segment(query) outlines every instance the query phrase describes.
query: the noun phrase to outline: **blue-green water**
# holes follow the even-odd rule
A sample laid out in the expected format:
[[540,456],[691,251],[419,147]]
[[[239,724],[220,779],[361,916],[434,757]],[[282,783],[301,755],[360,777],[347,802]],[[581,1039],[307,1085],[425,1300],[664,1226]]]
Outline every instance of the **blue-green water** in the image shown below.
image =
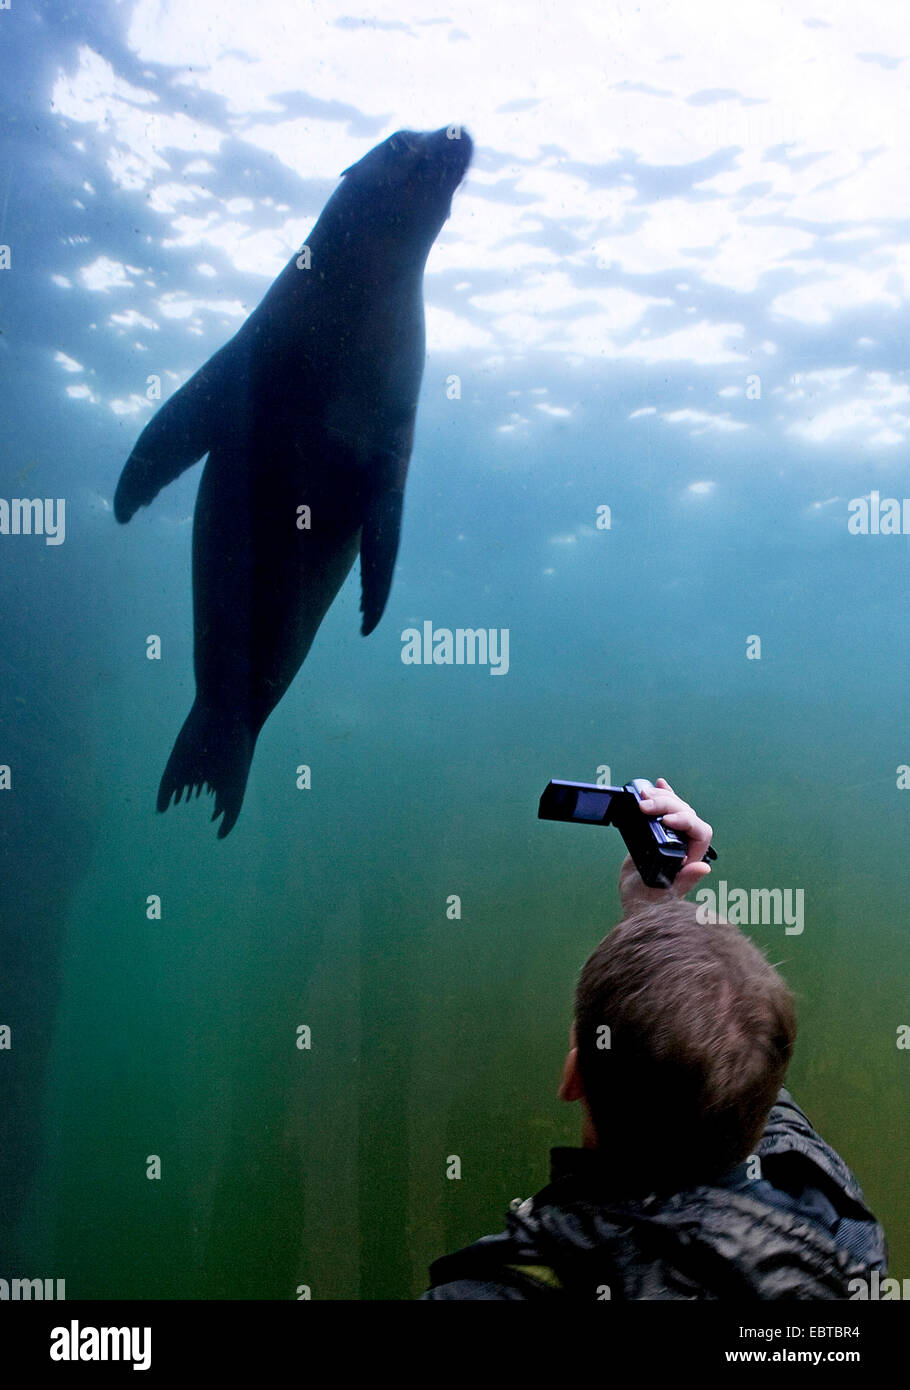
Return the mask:
[[[549,1146],[576,1141],[578,1116],[555,1100],[578,966],[617,916],[618,836],[536,821],[537,798],[548,777],[664,775],[715,825],[719,875],[736,885],[804,888],[805,932],[749,928],[797,993],[801,1030],[789,1086],[854,1170],[889,1237],[895,1275],[909,1260],[903,1154],[910,1139],[910,1077],[895,1038],[907,1015],[908,802],[897,769],[908,762],[908,538],[848,534],[847,499],[908,491],[902,448],[883,453],[852,434],[811,445],[781,415],[793,375],[853,361],[858,332],[876,341],[863,366],[901,379],[904,306],[857,311],[836,334],[767,320],[768,292],[733,296],[699,281],[702,312],[741,313],[756,338],[773,333],[779,351],[762,359],[760,398],[718,402],[717,390],[743,386],[755,362],[645,361],[430,345],[394,586],[381,627],[360,639],[356,570],[330,611],[300,675],[262,733],[238,828],[219,844],[201,801],[154,814],[155,787],[192,693],[190,518],[198,468],[123,529],[109,512],[114,482],[149,411],[117,415],[106,403],[144,394],[148,372],[186,376],[240,321],[211,310],[196,335],[149,307],[161,293],[198,291],[197,252],[170,245],[159,213],[112,174],[107,133],[54,114],[49,97],[60,64],[74,70],[82,43],[177,110],[167,65],[141,60],[114,13],[97,17],[1,14],[15,58],[2,239],[14,252],[3,282],[4,496],[66,496],[66,543],[2,536],[3,736],[15,782],[4,798],[4,930],[18,943],[2,1003],[18,1010],[11,1058],[28,1084],[6,1107],[14,1133],[34,1132],[31,1173],[5,1223],[11,1273],[65,1277],[69,1298],[243,1298],[408,1298],[422,1289],[431,1259],[501,1225],[507,1202],[544,1184]],[[192,153],[161,146],[169,181],[204,179],[222,201],[246,189],[287,201],[301,237],[334,185],[306,181],[234,136],[228,111],[194,91],[195,106],[225,137],[210,177],[181,173]],[[509,629],[510,669],[402,664],[402,631],[424,623]],[[427,298],[443,306],[518,283],[492,256],[489,264],[429,267]],[[269,282],[209,250],[208,300],[253,307]],[[478,126],[466,91],[462,116],[477,141],[477,180],[499,167],[496,125]],[[79,269],[102,255],[131,267],[129,289],[90,290]],[[746,429],[693,434],[667,414],[732,411]],[[453,243],[482,204],[458,195],[440,243]],[[66,397],[57,351],[80,364],[90,396]],[[637,288],[672,298],[677,275],[652,273]],[[163,660],[146,660],[148,634],[162,637]],[[121,334],[111,314],[150,317]],[[422,125],[403,108],[380,126]],[[295,787],[298,765],[312,768],[311,790]]]

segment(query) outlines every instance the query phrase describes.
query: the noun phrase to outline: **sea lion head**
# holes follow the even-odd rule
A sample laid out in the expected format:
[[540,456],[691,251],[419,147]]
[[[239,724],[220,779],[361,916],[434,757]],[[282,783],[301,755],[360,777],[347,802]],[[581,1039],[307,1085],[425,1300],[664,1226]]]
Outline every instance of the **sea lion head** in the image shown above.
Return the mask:
[[343,183],[335,195],[343,204],[354,203],[363,213],[364,199],[368,199],[369,220],[374,234],[393,231],[428,251],[450,213],[452,197],[467,169],[473,152],[473,143],[467,131],[457,125],[427,133],[400,130],[367,153],[362,159],[342,172]]

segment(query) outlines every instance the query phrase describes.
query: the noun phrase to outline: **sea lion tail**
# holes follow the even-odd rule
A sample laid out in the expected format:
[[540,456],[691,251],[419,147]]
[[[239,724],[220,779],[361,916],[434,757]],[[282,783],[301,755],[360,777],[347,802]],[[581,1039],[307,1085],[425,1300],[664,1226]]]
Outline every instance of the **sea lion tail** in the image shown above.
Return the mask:
[[157,801],[157,811],[164,812],[173,800],[178,804],[185,789],[188,801],[194,788],[198,797],[204,785],[216,796],[212,820],[223,814],[217,838],[224,839],[235,824],[241,809],[257,735],[233,714],[218,708],[201,704],[197,698],[178,736],[161,780]]

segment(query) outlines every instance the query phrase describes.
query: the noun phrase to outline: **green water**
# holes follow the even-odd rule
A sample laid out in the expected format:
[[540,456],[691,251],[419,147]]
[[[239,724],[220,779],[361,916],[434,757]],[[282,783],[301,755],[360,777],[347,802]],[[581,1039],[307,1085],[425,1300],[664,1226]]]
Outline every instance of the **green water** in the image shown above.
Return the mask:
[[[893,632],[883,609],[870,629],[868,592],[850,596],[854,568],[869,565],[834,528],[811,549],[779,546],[774,576],[754,564],[761,547],[710,545],[711,523],[652,518],[646,553],[661,557],[650,580],[637,575],[639,543],[622,529],[586,540],[601,551],[556,566],[555,587],[530,592],[527,555],[553,528],[531,524],[553,481],[531,476],[501,522],[513,481],[496,480],[471,526],[473,545],[487,544],[494,568],[465,578],[445,563],[462,494],[457,459],[432,479],[437,412],[431,404],[401,559],[402,583],[376,639],[358,639],[353,580],[332,611],[301,677],[262,735],[241,824],[225,844],[216,842],[201,800],[158,817],[150,810],[160,761],[189,695],[186,669],[143,659],[149,601],[127,538],[116,536],[125,590],[112,624],[122,668],[99,701],[91,739],[109,787],[93,860],[71,904],[36,1243],[75,1294],[87,1297],[293,1298],[302,1284],[317,1298],[407,1298],[423,1289],[430,1260],[501,1225],[508,1201],[544,1185],[550,1145],[577,1141],[577,1114],[556,1100],[576,970],[618,913],[616,877],[623,849],[613,832],[537,822],[537,796],[551,774],[590,780],[605,762],[617,777],[665,774],[715,825],[716,873],[732,885],[803,887],[806,929],[797,937],[773,925],[750,930],[796,991],[801,1026],[790,1089],[856,1172],[891,1241],[893,1270],[905,1263],[907,1201],[900,1177],[909,1085],[895,1033],[906,1016],[906,806],[895,776],[906,746],[898,664],[881,672],[878,691],[863,675],[864,655]],[[482,668],[402,665],[400,631],[422,616],[510,627],[511,670],[501,678]],[[150,592],[176,591],[185,610],[185,564],[143,554]],[[811,612],[800,596],[840,570],[840,585]],[[576,485],[601,466],[574,440]],[[885,586],[906,564],[901,541],[881,562]],[[766,633],[762,663],[745,661],[745,635]],[[659,610],[667,637],[652,647],[644,625]],[[295,768],[312,765],[312,789],[296,790]],[[713,460],[737,487],[736,464],[719,452]],[[146,918],[149,893],[162,898],[161,921]],[[146,1178],[147,1156],[161,1156],[161,1181]],[[422,574],[433,596],[412,611]],[[461,920],[447,917],[448,895],[461,897]],[[310,1049],[295,1046],[299,1024],[311,1029]],[[710,625],[713,585],[723,612]],[[680,582],[668,597],[664,568]],[[446,1177],[456,1155],[462,1177]]]

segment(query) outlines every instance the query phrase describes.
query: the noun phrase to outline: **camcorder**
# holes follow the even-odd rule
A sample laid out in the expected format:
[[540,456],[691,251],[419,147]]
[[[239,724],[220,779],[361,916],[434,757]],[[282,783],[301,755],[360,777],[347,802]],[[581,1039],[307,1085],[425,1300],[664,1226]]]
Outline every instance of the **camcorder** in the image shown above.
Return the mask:
[[[685,859],[688,847],[686,838],[664,825],[660,817],[647,815],[641,808],[641,801],[656,790],[648,779],[638,778],[622,786],[607,786],[551,779],[541,796],[538,813],[540,819],[608,826],[613,825],[618,829],[642,879],[648,887],[670,888]],[[710,847],[703,860],[712,861],[718,857]]]

